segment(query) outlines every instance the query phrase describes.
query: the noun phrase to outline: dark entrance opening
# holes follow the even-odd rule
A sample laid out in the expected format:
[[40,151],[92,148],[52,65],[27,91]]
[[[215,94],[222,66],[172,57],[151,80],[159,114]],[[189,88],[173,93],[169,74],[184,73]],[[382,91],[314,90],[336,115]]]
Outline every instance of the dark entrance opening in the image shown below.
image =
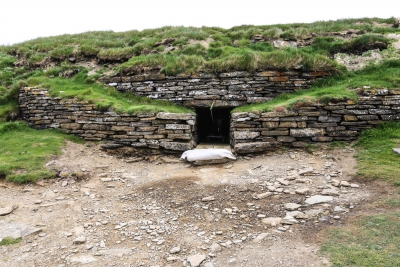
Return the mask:
[[197,125],[198,143],[205,142],[221,143],[225,143],[229,144],[230,126],[230,113],[233,108],[213,108],[211,111],[210,108],[196,108],[197,118]]

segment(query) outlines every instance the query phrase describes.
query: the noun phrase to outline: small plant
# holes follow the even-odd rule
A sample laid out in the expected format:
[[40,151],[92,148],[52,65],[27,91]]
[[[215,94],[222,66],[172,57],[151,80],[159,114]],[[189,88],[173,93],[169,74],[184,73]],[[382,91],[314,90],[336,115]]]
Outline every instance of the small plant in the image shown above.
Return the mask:
[[2,239],[0,239],[0,246],[6,246],[20,243],[22,240],[22,238],[15,238],[17,239],[10,237],[6,237]]

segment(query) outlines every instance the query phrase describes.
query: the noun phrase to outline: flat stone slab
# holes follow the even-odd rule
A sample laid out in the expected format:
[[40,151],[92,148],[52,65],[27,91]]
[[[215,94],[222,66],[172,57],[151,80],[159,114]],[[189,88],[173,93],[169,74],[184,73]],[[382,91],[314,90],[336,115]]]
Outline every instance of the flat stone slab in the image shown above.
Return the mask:
[[14,209],[13,207],[9,206],[8,207],[0,208],[0,216],[3,216],[11,213]]
[[100,252],[104,255],[108,255],[120,257],[127,255],[129,255],[132,251],[131,249],[123,248],[119,249],[115,249],[101,250]]
[[392,148],[392,150],[396,153],[400,155],[400,148]]
[[192,255],[194,256],[189,256],[187,259],[187,260],[189,263],[191,267],[196,267],[200,266],[200,265],[206,258],[206,256],[204,255]]
[[88,263],[96,262],[98,260],[93,257],[88,255],[82,255],[80,256],[75,256],[70,258],[69,261],[72,263],[89,264]]
[[24,237],[33,234],[38,233],[42,231],[42,229],[40,228],[33,227],[22,223],[16,222],[14,222],[0,221],[0,239],[2,239],[6,237],[10,237],[15,239]]
[[311,205],[316,204],[329,202],[333,201],[333,197],[332,196],[328,196],[316,195],[305,200],[305,203]]

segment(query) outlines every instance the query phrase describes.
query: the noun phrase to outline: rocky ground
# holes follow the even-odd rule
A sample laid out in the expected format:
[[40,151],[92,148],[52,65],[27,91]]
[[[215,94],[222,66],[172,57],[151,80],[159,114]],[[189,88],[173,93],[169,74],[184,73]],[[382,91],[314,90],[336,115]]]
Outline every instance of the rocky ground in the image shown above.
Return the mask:
[[68,143],[62,155],[48,162],[48,166],[58,170],[60,178],[42,181],[35,185],[17,185],[0,182],[0,208],[10,207],[13,211],[0,217],[0,239],[9,236],[23,236],[21,244],[0,247],[0,266],[205,266],[329,266],[329,262],[319,254],[318,233],[323,228],[343,225],[349,217],[363,209],[363,205],[374,197],[376,185],[357,182],[353,178],[356,173],[354,151],[350,148],[339,148],[332,150],[321,147],[311,153],[301,150],[281,150],[260,155],[240,157],[234,162],[215,165],[195,166],[179,161],[177,156],[155,156],[146,161],[133,158],[123,158],[106,154],[96,145],[83,145]]

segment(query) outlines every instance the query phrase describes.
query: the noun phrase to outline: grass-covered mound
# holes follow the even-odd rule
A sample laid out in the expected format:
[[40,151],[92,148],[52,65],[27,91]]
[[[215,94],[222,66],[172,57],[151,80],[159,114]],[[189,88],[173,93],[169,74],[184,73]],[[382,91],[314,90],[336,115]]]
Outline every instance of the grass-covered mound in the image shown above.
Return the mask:
[[327,103],[333,100],[349,99],[357,101],[357,94],[350,89],[362,88],[366,86],[372,89],[381,88],[388,88],[400,90],[400,59],[386,61],[380,64],[372,64],[361,70],[353,72],[348,72],[325,78],[318,81],[308,90],[300,90],[294,93],[287,94],[283,94],[270,101],[265,103],[248,105],[236,108],[231,112],[251,112],[255,111],[259,112],[281,110],[287,109],[297,105],[306,106],[313,103]]

